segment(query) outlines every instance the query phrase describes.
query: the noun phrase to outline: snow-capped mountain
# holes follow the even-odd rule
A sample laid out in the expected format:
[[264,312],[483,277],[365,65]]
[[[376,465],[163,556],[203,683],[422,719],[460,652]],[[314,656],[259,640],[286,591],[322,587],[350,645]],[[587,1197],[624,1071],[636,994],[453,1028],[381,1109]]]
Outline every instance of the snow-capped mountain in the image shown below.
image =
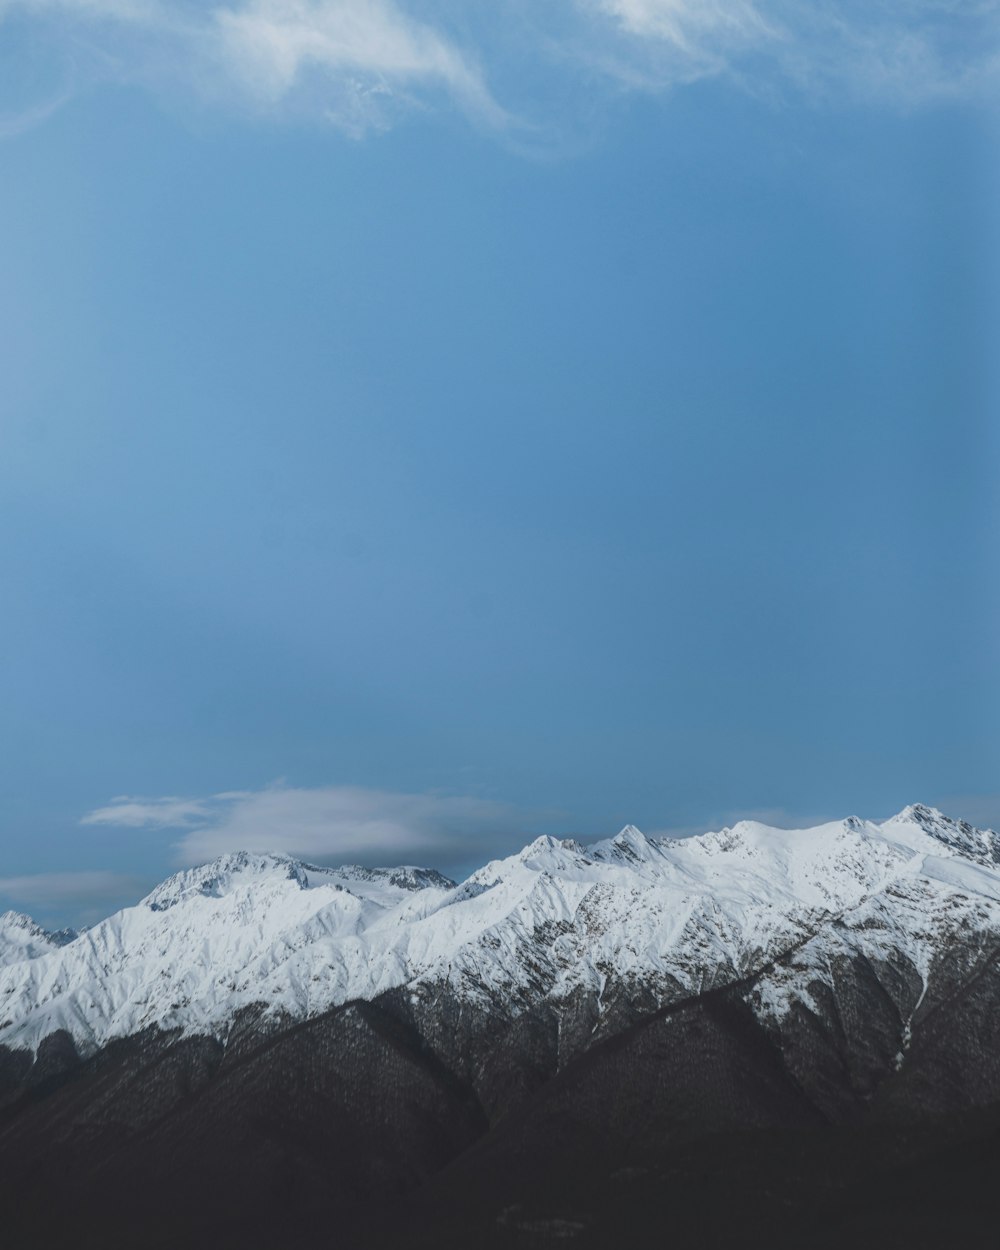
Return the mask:
[[855,819],[785,831],[750,822],[683,841],[645,837],[633,826],[593,846],[541,837],[515,855],[486,864],[458,886],[429,869],[318,868],[281,855],[233,854],[168,879],[140,902],[68,941],[12,914],[0,920],[0,1203],[10,1245],[260,1247],[313,1245],[327,1238],[373,1250],[461,1250],[479,1243],[511,1250],[662,1246],[665,1229],[679,1244],[793,1247],[990,1244],[1000,1212],[993,1195],[1000,1170],[1000,837],[917,805],[880,824]]
[[73,941],[78,935],[74,930],[64,930],[54,933],[45,930],[26,915],[12,911],[0,914],[0,967],[49,954]]
[[593,846],[542,836],[514,856],[487,864],[458,886],[430,869],[315,868],[286,856],[238,853],[172,877],[140,901],[64,944],[22,917],[0,917],[0,1046],[34,1050],[47,1036],[64,1030],[82,1054],[151,1028],[224,1039],[241,1012],[257,1008],[272,1022],[310,1019],[340,1004],[404,991],[415,1015],[426,1015],[443,988],[454,1001],[508,1019],[543,1003],[559,1013],[588,1014],[587,1038],[606,1035],[637,1015],[713,988],[755,977],[754,1011],[777,1026],[797,1005],[814,1008],[815,985],[830,982],[836,960],[857,957],[902,969],[914,985],[909,1018],[933,991],[934,970],[949,960],[957,934],[971,951],[982,934],[1000,935],[1000,836],[916,805],[879,824],[853,818],[804,830],[782,830],[751,822],[685,840],[649,839],[632,826]]

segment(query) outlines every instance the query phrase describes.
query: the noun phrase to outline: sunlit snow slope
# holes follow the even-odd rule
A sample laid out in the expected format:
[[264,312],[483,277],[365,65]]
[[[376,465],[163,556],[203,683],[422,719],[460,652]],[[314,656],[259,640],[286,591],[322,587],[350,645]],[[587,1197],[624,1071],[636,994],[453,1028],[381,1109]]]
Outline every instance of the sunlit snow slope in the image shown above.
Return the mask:
[[918,805],[879,825],[854,818],[803,830],[781,830],[750,822],[687,840],[648,839],[630,825],[614,838],[588,846],[541,837],[515,856],[486,864],[458,887],[430,869],[315,868],[282,855],[234,854],[167,880],[137,905],[120,912],[64,945],[12,912],[0,918],[0,1045],[33,1048],[55,1030],[67,1030],[83,1052],[151,1027],[224,1037],[239,1010],[260,1004],[273,1017],[310,1017],[341,1003],[405,986],[418,998],[444,985],[458,998],[513,1014],[545,999],[557,1006],[583,993],[596,997],[598,1014],[612,997],[637,993],[653,1007],[760,972],[755,1009],[779,1021],[795,1002],[809,1004],[810,988],[842,954],[901,961],[925,982],[954,932],[1000,932],[1000,837]]

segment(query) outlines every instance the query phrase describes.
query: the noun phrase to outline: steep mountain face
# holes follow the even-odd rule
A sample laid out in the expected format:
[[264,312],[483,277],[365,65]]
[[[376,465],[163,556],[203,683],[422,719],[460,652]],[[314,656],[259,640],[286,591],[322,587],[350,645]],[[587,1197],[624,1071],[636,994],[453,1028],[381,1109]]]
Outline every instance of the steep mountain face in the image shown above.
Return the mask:
[[[428,869],[316,868],[283,856],[236,854],[171,878],[141,902],[63,945],[16,923],[0,931],[0,1182],[34,1218],[46,1217],[43,1179],[57,1165],[79,1209],[114,1191],[123,1245],[144,1227],[152,1176],[189,1197],[161,1220],[165,1244],[192,1242],[191,1212],[212,1246],[238,1228],[240,1243],[319,1227],[333,1205],[366,1245],[386,1211],[385,1244],[465,1245],[487,1236],[497,1245],[605,1244],[622,1210],[645,1211],[655,1231],[668,1204],[676,1225],[706,1226],[691,1196],[720,1188],[770,1222],[770,1241],[801,1239],[811,1204],[841,1205],[874,1177],[892,1177],[865,1198],[887,1219],[884,1195],[902,1184],[910,1217],[921,1210],[918,1178],[932,1151],[974,1149],[988,1161],[1000,1115],[1000,1053],[993,1042],[1000,1008],[1000,837],[918,805],[879,825],[854,818],[802,831],[775,830],[750,821],[691,840],[648,839],[632,827],[595,846],[545,838],[455,884]],[[977,1169],[939,1161],[938,1174],[965,1186]],[[264,1197],[278,1179],[286,1200],[278,1211]],[[616,1183],[596,1189],[586,1178],[614,1174]],[[914,1237],[933,1223],[913,1217]]]

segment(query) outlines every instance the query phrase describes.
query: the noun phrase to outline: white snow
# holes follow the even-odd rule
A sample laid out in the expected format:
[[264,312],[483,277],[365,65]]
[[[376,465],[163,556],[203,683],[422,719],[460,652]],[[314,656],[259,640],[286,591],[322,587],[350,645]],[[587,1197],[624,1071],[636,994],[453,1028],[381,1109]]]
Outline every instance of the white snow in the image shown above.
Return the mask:
[[43,929],[28,916],[14,911],[8,911],[0,915],[0,967],[38,957],[56,950],[72,936],[68,931],[61,934],[52,934]]
[[419,869],[316,868],[283,855],[237,853],[170,878],[143,900],[60,947],[24,917],[0,917],[0,1044],[33,1048],[54,1029],[68,1029],[84,1052],[152,1026],[224,1037],[237,1011],[255,1003],[299,1019],[403,985],[414,994],[443,981],[468,999],[500,1003],[512,1013],[545,997],[557,1003],[581,986],[605,1000],[613,983],[644,984],[659,1002],[759,971],[794,948],[795,956],[762,978],[759,1010],[780,1019],[794,1001],[810,1002],[809,984],[838,953],[861,950],[874,959],[902,955],[925,977],[953,926],[1000,930],[1000,837],[915,806],[880,825],[852,818],[803,830],[780,830],[751,821],[689,840],[649,839],[632,826],[593,846],[543,837],[509,858],[490,862],[456,888],[435,873]]

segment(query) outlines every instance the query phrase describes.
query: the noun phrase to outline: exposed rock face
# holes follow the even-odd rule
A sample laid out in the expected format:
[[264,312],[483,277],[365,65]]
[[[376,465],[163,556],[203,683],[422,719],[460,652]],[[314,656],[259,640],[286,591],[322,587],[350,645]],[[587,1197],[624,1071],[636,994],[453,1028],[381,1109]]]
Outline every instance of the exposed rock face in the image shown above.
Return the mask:
[[490,863],[458,887],[430,870],[318,869],[281,856],[235,855],[171,879],[141,903],[62,945],[17,917],[0,986],[0,1201],[9,1228],[42,1244],[247,1245],[452,1245],[661,1244],[665,1220],[680,1239],[767,1235],[767,1244],[827,1245],[816,1221],[863,1244],[885,1245],[886,1222],[919,1246],[943,1211],[970,1235],[987,1218],[1000,1121],[1000,839],[917,806],[878,826],[853,819],[808,831],[780,831],[749,823],[684,842],[647,839],[633,827],[595,847],[541,838],[511,859]]

